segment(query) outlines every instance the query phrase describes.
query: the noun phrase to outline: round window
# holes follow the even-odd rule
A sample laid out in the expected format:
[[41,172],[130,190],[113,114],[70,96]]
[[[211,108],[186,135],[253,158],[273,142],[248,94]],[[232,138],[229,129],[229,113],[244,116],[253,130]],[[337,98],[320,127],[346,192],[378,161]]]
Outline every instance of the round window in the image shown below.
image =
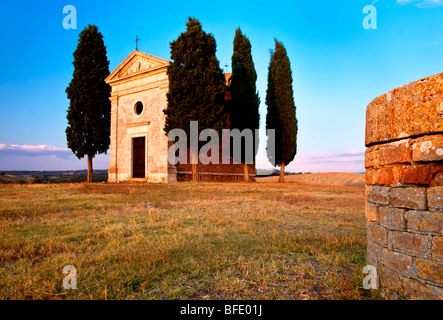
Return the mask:
[[135,106],[134,110],[137,115],[141,115],[143,111],[144,107],[142,101],[141,103],[140,101],[136,103]]

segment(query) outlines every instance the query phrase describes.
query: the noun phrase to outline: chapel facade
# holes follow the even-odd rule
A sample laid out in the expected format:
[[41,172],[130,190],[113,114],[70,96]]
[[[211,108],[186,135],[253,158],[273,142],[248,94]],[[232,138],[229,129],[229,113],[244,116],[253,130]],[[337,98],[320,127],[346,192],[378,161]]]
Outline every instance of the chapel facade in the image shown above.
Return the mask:
[[167,155],[168,141],[163,129],[165,121],[165,116],[163,112],[167,105],[166,95],[169,84],[166,72],[169,61],[135,50],[104,80],[112,87],[111,99],[111,133],[110,156],[110,167],[108,171],[108,182],[119,182],[129,180],[145,180],[149,182],[173,182],[177,181],[175,165],[169,165]]

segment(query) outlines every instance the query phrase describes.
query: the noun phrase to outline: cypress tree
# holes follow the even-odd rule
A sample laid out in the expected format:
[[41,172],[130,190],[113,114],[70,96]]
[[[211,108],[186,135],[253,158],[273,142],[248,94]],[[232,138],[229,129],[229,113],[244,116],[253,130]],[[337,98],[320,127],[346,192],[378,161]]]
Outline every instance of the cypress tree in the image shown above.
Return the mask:
[[286,50],[281,42],[275,41],[275,50],[271,54],[271,60],[268,72],[268,84],[266,100],[267,110],[266,129],[275,129],[275,154],[272,155],[270,144],[272,140],[268,139],[267,153],[269,161],[275,166],[281,166],[279,182],[284,182],[284,169],[295,157],[297,150],[297,129],[296,109],[293,98],[292,77],[292,73],[289,59]]
[[[167,96],[168,105],[164,111],[166,118],[164,130],[167,135],[170,130],[177,128],[184,130],[190,138],[190,121],[198,121],[199,133],[202,129],[211,128],[220,133],[227,125],[227,117],[224,98],[225,90],[225,79],[216,56],[216,42],[212,34],[204,32],[199,21],[194,18],[189,18],[186,25],[187,29],[175,41],[171,42],[171,62],[168,67],[167,72],[169,80],[169,92]],[[192,164],[193,180],[198,180],[198,164]],[[197,159],[198,152],[190,155],[193,159]]]
[[[254,134],[259,127],[259,122],[260,118],[259,111],[260,98],[256,89],[256,83],[257,77],[251,53],[251,45],[249,40],[241,31],[239,27],[236,31],[233,46],[231,83],[229,87],[231,98],[228,103],[228,110],[231,129],[238,129],[242,131],[245,129],[251,129]],[[249,181],[248,167],[243,155],[244,174],[245,182]],[[254,160],[257,149],[258,142],[254,140]],[[254,139],[259,138],[254,136]]]
[[88,172],[87,181],[92,182],[93,169],[92,168],[92,160],[96,154],[104,153],[108,150],[110,143],[110,128],[111,104],[109,99],[111,91],[111,87],[103,80],[109,75],[109,62],[107,59],[107,53],[102,34],[98,30],[97,26],[90,25],[80,33],[77,47],[74,53],[74,70],[73,77],[66,91],[70,104],[67,114],[68,125],[66,129],[67,142],[68,146],[78,158],[88,157]]

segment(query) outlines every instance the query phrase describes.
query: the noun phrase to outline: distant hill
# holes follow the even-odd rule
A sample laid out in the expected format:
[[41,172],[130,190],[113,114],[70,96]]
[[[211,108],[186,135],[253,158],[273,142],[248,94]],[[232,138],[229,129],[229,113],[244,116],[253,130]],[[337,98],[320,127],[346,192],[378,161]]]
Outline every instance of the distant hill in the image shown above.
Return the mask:
[[[35,176],[39,176],[41,183],[59,183],[86,182],[87,170],[48,171],[0,171],[0,184],[11,183],[32,183]],[[348,186],[355,187],[364,188],[365,184],[365,175],[358,173],[287,173],[285,176],[285,182],[295,182],[319,184]],[[267,169],[257,169],[257,175],[256,180],[261,183],[278,181],[279,170]],[[106,170],[94,170],[94,181],[99,182],[107,181],[108,175]]]
[[[281,175],[280,174],[280,170],[278,169],[256,169],[256,173],[257,177],[277,176]],[[285,172],[285,176],[288,175],[294,175],[303,174],[303,172],[297,172],[299,173],[291,172]],[[311,172],[307,172],[305,174],[309,173]]]
[[[311,183],[315,184],[336,185],[364,188],[365,186],[365,175],[358,173],[350,173],[333,172],[329,173],[319,173],[297,174],[285,176],[285,182],[292,182]],[[259,175],[255,180],[262,183],[267,182],[278,182],[278,176],[259,177]]]
[[[87,170],[78,170],[56,171],[0,171],[0,183],[30,183],[34,181],[34,177],[39,175],[41,183],[63,183],[78,182],[82,182],[86,181]],[[107,181],[107,170],[94,170],[94,181],[100,182]]]

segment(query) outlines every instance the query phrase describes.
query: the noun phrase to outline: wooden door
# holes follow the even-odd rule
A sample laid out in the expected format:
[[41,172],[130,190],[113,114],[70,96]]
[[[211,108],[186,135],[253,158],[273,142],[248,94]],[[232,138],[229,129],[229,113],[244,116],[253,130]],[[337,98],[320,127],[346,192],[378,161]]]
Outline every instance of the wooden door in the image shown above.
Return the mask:
[[141,137],[137,138],[133,138],[133,177],[136,178],[145,178],[145,137]]

